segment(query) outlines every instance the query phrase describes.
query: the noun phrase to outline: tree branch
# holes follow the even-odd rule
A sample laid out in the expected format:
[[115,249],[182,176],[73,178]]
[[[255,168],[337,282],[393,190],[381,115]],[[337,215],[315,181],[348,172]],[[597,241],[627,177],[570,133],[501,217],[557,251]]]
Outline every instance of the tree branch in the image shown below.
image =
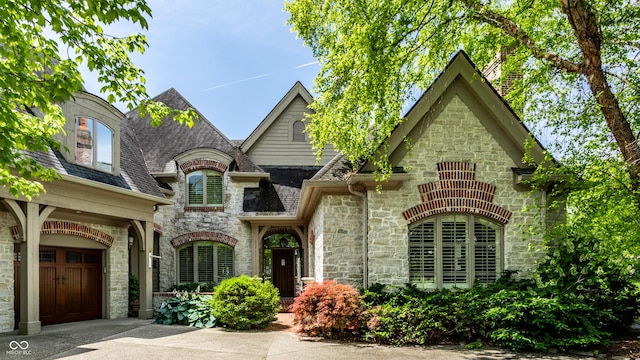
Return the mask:
[[538,46],[529,35],[528,33],[512,20],[487,8],[480,3],[472,0],[462,0],[464,5],[473,12],[473,16],[478,20],[502,30],[519,42],[529,50],[535,58],[548,61],[553,64],[558,68],[567,72],[576,73],[583,73],[584,70],[582,65],[563,58],[559,55],[545,50]]

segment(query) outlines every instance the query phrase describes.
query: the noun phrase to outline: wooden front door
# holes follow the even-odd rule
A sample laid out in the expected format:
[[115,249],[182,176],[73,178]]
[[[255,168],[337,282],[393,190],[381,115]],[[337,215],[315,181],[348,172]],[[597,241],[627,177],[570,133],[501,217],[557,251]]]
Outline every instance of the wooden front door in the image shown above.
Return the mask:
[[279,289],[280,297],[294,297],[294,249],[272,249],[272,272],[273,284]]
[[[102,318],[102,250],[49,247],[40,247],[39,255],[40,267],[40,301],[39,306],[42,325]],[[16,271],[16,279],[19,279],[19,271]],[[16,289],[21,285],[16,280]],[[19,304],[18,296],[15,302]],[[15,294],[19,294],[18,288]]]

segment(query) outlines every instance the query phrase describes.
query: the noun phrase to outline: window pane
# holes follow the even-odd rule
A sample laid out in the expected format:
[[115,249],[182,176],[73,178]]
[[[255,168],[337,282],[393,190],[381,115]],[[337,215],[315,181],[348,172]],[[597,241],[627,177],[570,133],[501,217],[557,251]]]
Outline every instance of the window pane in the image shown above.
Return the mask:
[[188,175],[187,178],[188,194],[187,192],[188,201],[188,205],[203,205],[203,176],[201,172],[196,172]]
[[305,126],[303,122],[301,121],[295,121],[293,125],[293,141],[296,142],[304,142],[306,141],[304,132]]
[[42,262],[48,262],[55,263],[56,261],[56,250],[39,250],[39,261]]
[[183,248],[178,251],[178,272],[179,283],[194,282],[194,273],[193,250],[193,245],[190,245],[184,248]]
[[467,268],[466,266],[467,252],[466,248],[467,244],[467,216],[447,216],[442,219],[441,231],[442,241],[442,256],[443,284],[447,284],[466,285],[467,274],[466,273]]
[[213,243],[200,243],[197,245],[198,269],[198,277],[197,281],[201,283],[206,282],[214,282],[213,269]]
[[493,282],[497,279],[498,271],[497,261],[498,255],[498,227],[484,220],[476,219],[474,223],[474,244],[475,266],[475,280],[485,283],[489,283]]
[[76,162],[82,165],[93,166],[93,120],[86,117],[78,117],[76,120]]
[[230,278],[234,276],[233,263],[233,248],[229,246],[222,244],[217,244],[217,281],[218,283],[225,279]]
[[77,251],[65,251],[65,262],[68,263],[82,263],[82,253]]
[[433,287],[435,283],[435,223],[432,221],[422,223],[417,226],[410,229],[409,238],[409,254],[410,282],[415,285],[422,288],[429,287]]
[[105,171],[112,172],[112,148],[113,138],[112,131],[102,123],[97,122],[97,137],[96,141],[97,161],[96,168],[100,170]]
[[207,205],[222,205],[222,186],[223,180],[222,176],[218,173],[210,170],[207,174]]

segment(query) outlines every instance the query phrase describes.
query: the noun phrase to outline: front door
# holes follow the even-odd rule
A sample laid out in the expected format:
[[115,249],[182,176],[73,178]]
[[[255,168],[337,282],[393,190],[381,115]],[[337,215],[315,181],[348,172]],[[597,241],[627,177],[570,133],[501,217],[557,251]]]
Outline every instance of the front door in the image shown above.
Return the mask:
[[[40,320],[43,325],[102,318],[102,250],[49,247],[40,247],[39,253],[40,269]],[[16,272],[16,279],[19,279],[19,267]],[[16,280],[16,289],[21,285]],[[17,304],[20,298],[16,297]],[[15,295],[19,294],[18,288]]]
[[294,276],[294,249],[272,249],[272,277],[274,286],[279,289],[280,297],[294,297],[294,285],[295,281]]

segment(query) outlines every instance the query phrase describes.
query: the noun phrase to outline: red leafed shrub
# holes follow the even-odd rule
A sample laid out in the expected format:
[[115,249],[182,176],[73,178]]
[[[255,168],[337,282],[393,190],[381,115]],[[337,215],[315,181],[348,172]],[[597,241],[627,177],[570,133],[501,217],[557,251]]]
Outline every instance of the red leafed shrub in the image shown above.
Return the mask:
[[299,332],[311,336],[319,336],[327,338],[346,338],[358,335],[360,329],[364,327],[366,323],[364,315],[364,310],[359,292],[350,285],[339,284],[334,281],[326,280],[322,283],[312,283],[306,286],[304,291],[296,298],[290,309],[294,315],[294,325],[300,325]]

